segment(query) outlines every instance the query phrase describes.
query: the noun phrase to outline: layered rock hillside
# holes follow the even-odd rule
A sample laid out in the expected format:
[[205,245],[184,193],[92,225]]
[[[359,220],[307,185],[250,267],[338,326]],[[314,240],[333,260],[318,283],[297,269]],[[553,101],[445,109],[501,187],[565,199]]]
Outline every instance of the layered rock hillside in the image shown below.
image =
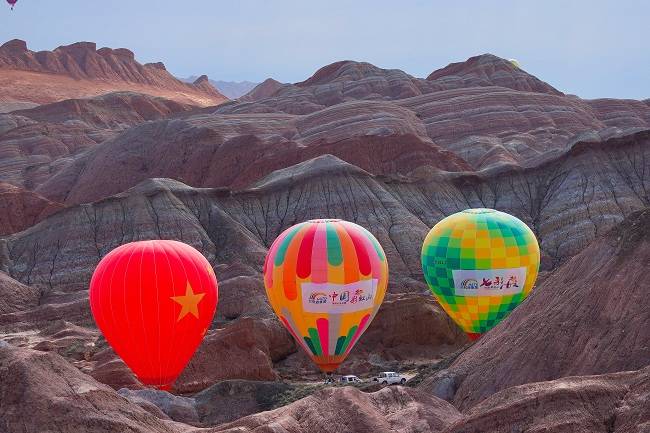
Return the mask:
[[172,76],[161,62],[142,64],[136,61],[134,53],[126,48],[113,49],[104,47],[98,50],[94,42],[82,42],[59,47],[52,51],[41,51],[35,52],[28,49],[25,41],[15,39],[0,45],[0,85],[4,90],[0,98],[0,102],[31,102],[40,104],[54,102],[65,99],[95,96],[116,91],[134,91],[176,100],[180,102],[203,106],[221,103],[227,99],[210,84],[200,78],[193,83],[184,83]]
[[527,300],[508,317],[458,358],[450,368],[424,381],[420,388],[452,400],[458,408],[471,408],[495,392],[517,385],[554,379],[566,376],[598,374],[644,368],[650,359],[650,314],[646,300],[650,285],[646,278],[646,270],[650,264],[650,208],[630,215],[625,221],[597,240],[558,269],[538,286]]
[[[415,389],[396,386],[369,393],[365,393],[353,387],[328,388],[283,407],[224,423],[223,417],[264,404],[260,399],[262,395],[272,400],[274,395],[286,394],[291,387],[266,383],[253,384],[231,383],[216,386],[191,398],[175,396],[159,391],[141,392],[115,391],[79,371],[58,355],[18,348],[5,344],[0,347],[0,396],[4,397],[0,410],[0,428],[9,433],[46,430],[64,432],[101,432],[118,429],[133,432],[159,432],[163,433],[264,431],[269,432],[375,432],[384,431],[412,433],[418,432],[465,433],[481,431],[508,433],[515,431],[534,431],[586,433],[601,432],[626,433],[639,431],[650,422],[647,406],[649,369],[597,376],[571,377],[554,381],[528,384],[501,391],[469,411],[460,412],[449,403]],[[255,396],[247,394],[254,390],[259,393]]]
[[239,98],[242,101],[246,101],[248,102],[255,101],[267,98],[271,96],[282,87],[285,85],[272,78],[269,78],[264,81],[256,86],[248,92]]
[[52,431],[67,433],[83,431],[96,432],[116,430],[143,433],[148,432],[172,433],[180,431],[140,407],[130,403],[107,386],[99,383],[82,373],[63,358],[57,355],[22,349],[13,348],[6,344],[0,346],[0,396],[2,400],[0,407],[0,430],[9,433],[21,432]]
[[466,61],[454,63],[431,73],[425,80],[447,89],[489,86],[498,86],[528,92],[545,93],[555,95],[563,95],[563,93],[544,82],[526,72],[511,61],[487,54],[470,58]]
[[53,202],[31,191],[26,190],[4,182],[0,182],[0,208],[4,210],[0,215],[0,236],[2,236],[21,231],[35,224],[63,207],[63,205]]
[[[81,279],[74,283],[83,288],[96,262],[112,248],[126,241],[153,236],[175,237],[198,246],[210,259],[229,256],[229,250],[246,251],[254,247],[259,261],[274,238],[289,225],[306,219],[327,216],[344,218],[365,225],[376,235],[393,260],[391,266],[395,287],[405,286],[399,281],[410,278],[421,282],[420,245],[429,228],[444,216],[468,207],[494,207],[510,212],[524,220],[536,233],[544,253],[543,269],[550,269],[578,252],[599,234],[603,233],[634,210],[648,205],[646,190],[650,180],[637,168],[647,160],[649,133],[641,132],[624,138],[594,143],[582,143],[560,158],[534,169],[498,171],[490,175],[433,173],[417,181],[398,181],[377,176],[331,155],[326,155],[274,172],[250,188],[235,192],[225,189],[196,189],[175,181],[142,180],[139,186],[119,195],[88,204],[73,205],[81,194],[91,194],[92,200],[101,199],[102,191],[127,187],[139,179],[126,176],[131,166],[133,175],[144,177],[148,168],[146,158],[155,154],[148,148],[145,153],[134,152],[131,140],[110,140],[106,145],[121,144],[115,151],[107,152],[104,144],[83,154],[82,158],[91,158],[92,164],[62,170],[37,191],[43,196],[72,205],[66,212],[60,212],[40,225],[6,240],[12,247],[7,262],[14,275],[21,276],[26,268],[38,281],[44,265],[32,251],[37,241],[45,261],[58,239],[65,239],[68,245],[59,257],[61,272],[71,275],[79,270]],[[179,169],[178,177],[193,181],[203,175],[223,177],[230,174],[222,158],[214,158],[215,167],[205,166],[210,147],[196,138],[192,149],[197,155],[184,155],[170,143],[165,157],[156,159],[165,170]],[[227,234],[232,243],[225,245],[216,239],[208,211],[224,217],[241,235]],[[72,182],[75,187],[62,189],[54,195],[49,188],[56,182]],[[98,250],[96,254],[82,255],[79,248],[82,244],[85,249]],[[204,166],[200,171],[191,170],[190,159]],[[121,137],[133,138],[140,128],[134,128]],[[153,131],[146,139],[159,144]],[[64,232],[51,231],[54,226],[67,228]],[[144,125],[147,130],[155,124]]]
[[[622,100],[601,100],[587,101],[554,93],[523,91],[498,86],[464,87],[435,91],[400,71],[387,71],[365,64],[343,62],[326,67],[304,82],[277,91],[271,97],[254,102],[231,103],[210,112],[147,124],[106,142],[93,151],[70,160],[59,177],[54,176],[38,191],[49,198],[70,203],[88,202],[122,191],[149,177],[171,177],[193,186],[243,189],[275,170],[305,161],[324,154],[332,154],[371,173],[414,182],[433,175],[474,173],[481,178],[493,177],[498,172],[531,169],[561,159],[578,144],[613,140],[635,140],[634,135],[649,129],[650,107],[640,101]],[[315,97],[323,99],[307,111],[300,108]],[[91,179],[80,177],[79,173],[98,172],[97,167],[107,167]],[[109,171],[116,166],[130,175],[119,178]],[[137,142],[133,157],[122,149]],[[358,85],[359,92],[344,93]],[[169,154],[170,158],[160,159],[160,154]],[[411,92],[395,91],[407,87]],[[286,114],[305,111],[311,114]]]
[[170,100],[137,93],[118,92],[85,99],[70,99],[25,110],[19,110],[6,114],[0,114],[0,180],[31,191],[70,162],[69,158],[139,124],[187,112],[194,107]]
[[[504,59],[485,54],[437,70],[425,79],[364,63],[345,61],[325,66],[303,82],[283,85],[268,79],[246,97],[224,104],[191,98],[211,92],[206,76],[192,86],[169,81],[162,65],[138,65],[126,51],[101,49],[81,43],[42,54],[13,41],[0,49],[0,89],[15,90],[11,76],[26,80],[41,105],[0,115],[0,208],[0,298],[0,432],[106,430],[173,432],[231,431],[566,432],[631,432],[648,422],[648,318],[644,274],[647,265],[650,194],[650,106],[647,101],[607,99],[585,100],[566,95]],[[347,219],[368,228],[382,244],[390,265],[389,291],[377,316],[338,372],[369,377],[384,370],[417,371],[418,388],[324,387],[320,374],[276,319],[267,300],[260,272],[269,246],[284,229],[303,220],[325,217]],[[96,265],[113,247],[142,239],[176,239],[194,246],[209,260],[219,281],[219,307],[202,345],[170,393],[145,390],[97,331],[88,306],[88,283]],[[472,345],[430,295],[421,273],[420,248],[427,231],[445,216],[470,207],[492,207],[522,218],[538,237],[542,252],[542,273],[533,294],[500,325]]]

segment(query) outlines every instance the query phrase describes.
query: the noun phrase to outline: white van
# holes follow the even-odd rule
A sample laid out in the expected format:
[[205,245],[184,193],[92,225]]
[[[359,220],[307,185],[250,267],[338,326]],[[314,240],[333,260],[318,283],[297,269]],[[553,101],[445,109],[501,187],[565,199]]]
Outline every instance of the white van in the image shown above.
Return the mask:
[[358,383],[363,382],[357,376],[353,375],[352,375],[341,376],[340,381],[342,383]]
[[405,377],[395,372],[381,372],[379,376],[373,379],[373,380],[385,385],[396,384],[404,384],[407,380]]

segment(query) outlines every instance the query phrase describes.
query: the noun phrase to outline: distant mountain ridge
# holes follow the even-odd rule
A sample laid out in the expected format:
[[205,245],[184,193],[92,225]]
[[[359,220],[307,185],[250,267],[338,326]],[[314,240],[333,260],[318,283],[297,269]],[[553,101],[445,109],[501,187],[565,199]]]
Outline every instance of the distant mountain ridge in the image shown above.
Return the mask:
[[[256,87],[259,83],[244,81],[237,82],[233,81],[213,80],[209,79],[209,83],[217,89],[222,94],[230,99],[235,99],[247,94]],[[182,82],[193,83],[199,77],[194,75],[186,78],[179,78]]]
[[[5,91],[0,97],[0,101],[15,101],[43,103],[54,102],[65,99],[94,96],[115,91],[134,91],[175,100],[196,105],[217,105],[227,99],[213,87],[202,80],[192,83],[185,83],[177,79],[168,72],[162,62],[142,64],[137,61],[133,52],[124,48],[98,48],[94,42],[81,42],[59,47],[51,51],[30,51],[25,41],[15,39],[0,45],[0,85]],[[47,80],[42,74],[48,74]]]
[[[455,90],[463,90],[476,93],[481,88],[490,93],[510,89],[521,94],[525,92],[543,95],[564,96],[563,93],[516,66],[509,61],[488,53],[470,58],[465,61],[452,64],[431,73],[426,79],[414,77],[399,69],[383,69],[369,63],[347,60],[339,61],[322,67],[304,81],[292,84],[262,83],[254,92],[262,94],[258,97],[250,98],[252,93],[239,99],[238,103],[225,105],[219,108],[219,113],[271,112],[283,112],[291,114],[309,114],[342,103],[363,100],[389,100],[394,101]],[[261,93],[262,87],[269,88]]]

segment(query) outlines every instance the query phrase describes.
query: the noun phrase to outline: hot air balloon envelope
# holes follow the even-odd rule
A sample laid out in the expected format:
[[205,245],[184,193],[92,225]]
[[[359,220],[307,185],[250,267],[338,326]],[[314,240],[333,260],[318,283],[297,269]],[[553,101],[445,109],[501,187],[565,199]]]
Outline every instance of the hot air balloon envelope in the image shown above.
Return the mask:
[[367,328],[377,312],[384,298],[388,277],[388,264],[383,250],[373,235],[361,226],[342,220],[313,220],[298,224],[284,231],[273,243],[266,258],[264,273],[266,291],[271,305],[281,321],[300,345],[323,372],[333,372],[346,357],[361,335]]
[[215,312],[218,295],[217,281],[209,262],[195,249],[183,243],[169,240],[153,240],[129,243],[114,249],[99,262],[92,277],[89,290],[91,308],[95,321],[110,345],[144,384],[166,389],[174,382],[194,353],[211,323]]
[[476,338],[496,325],[527,297],[532,289],[537,276],[540,259],[539,247],[535,236],[528,226],[514,216],[491,209],[468,209],[445,218],[433,227],[424,241],[421,258],[424,275],[430,289],[449,316],[472,338]]

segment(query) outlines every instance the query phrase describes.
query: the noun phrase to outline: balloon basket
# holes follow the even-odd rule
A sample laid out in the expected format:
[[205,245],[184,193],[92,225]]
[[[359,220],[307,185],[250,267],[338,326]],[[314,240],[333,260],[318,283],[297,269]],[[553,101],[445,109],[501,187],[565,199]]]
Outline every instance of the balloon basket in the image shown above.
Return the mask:
[[332,363],[328,364],[318,364],[319,369],[323,372],[329,375],[333,375],[331,374],[337,369],[340,364],[338,363]]
[[168,384],[164,385],[158,385],[154,386],[155,389],[163,391],[166,391],[170,393],[172,392],[172,386],[171,384]]

